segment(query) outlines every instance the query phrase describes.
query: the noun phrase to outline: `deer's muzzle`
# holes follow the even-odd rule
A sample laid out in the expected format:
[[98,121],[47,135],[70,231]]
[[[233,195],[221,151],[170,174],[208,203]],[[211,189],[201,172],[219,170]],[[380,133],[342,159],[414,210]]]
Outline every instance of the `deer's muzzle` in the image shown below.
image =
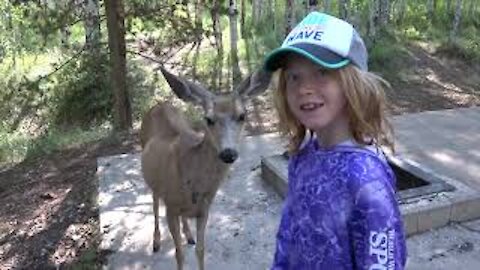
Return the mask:
[[238,157],[238,153],[236,150],[229,148],[222,150],[219,155],[219,158],[224,162],[228,164],[230,164],[234,162]]

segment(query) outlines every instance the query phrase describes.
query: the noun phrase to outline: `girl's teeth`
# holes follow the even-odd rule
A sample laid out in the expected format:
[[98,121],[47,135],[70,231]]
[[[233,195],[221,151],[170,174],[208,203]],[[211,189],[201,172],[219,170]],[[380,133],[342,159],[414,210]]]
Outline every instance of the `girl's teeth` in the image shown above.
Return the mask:
[[312,110],[318,108],[316,107],[321,107],[317,104],[309,103],[311,104],[307,104],[301,105],[300,109],[301,108],[303,110]]

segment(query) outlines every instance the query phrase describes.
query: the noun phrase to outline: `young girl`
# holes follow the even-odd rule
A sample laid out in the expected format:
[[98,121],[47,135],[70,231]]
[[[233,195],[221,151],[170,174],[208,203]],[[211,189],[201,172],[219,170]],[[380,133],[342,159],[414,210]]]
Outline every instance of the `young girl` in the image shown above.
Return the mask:
[[379,77],[367,71],[367,53],[364,43],[354,28],[347,22],[325,14],[312,12],[297,25],[287,37],[281,47],[273,51],[266,59],[265,68],[270,71],[278,71],[278,81],[275,93],[276,104],[282,130],[289,140],[288,192],[277,235],[277,245],[272,269],[325,270],[362,269],[404,269],[406,258],[406,247],[402,220],[395,194],[395,177],[379,147],[383,145],[393,149],[391,128],[384,114],[385,102],[383,86],[388,84]]

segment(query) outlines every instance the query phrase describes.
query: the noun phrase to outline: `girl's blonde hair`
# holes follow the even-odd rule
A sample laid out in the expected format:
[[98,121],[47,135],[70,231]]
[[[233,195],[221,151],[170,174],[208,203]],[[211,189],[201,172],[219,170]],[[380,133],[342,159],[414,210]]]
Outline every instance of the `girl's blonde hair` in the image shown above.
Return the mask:
[[[394,152],[393,129],[386,116],[386,101],[384,87],[390,87],[389,83],[379,76],[369,72],[362,71],[351,64],[343,68],[331,71],[333,76],[338,80],[340,88],[344,91],[347,103],[347,110],[349,121],[349,127],[353,137],[356,142],[363,145],[374,145],[378,146],[382,145],[387,147]],[[296,153],[299,149],[307,131],[306,127],[297,120],[289,108],[286,96],[286,88],[285,71],[281,69],[275,73],[274,102],[279,118],[279,127],[280,131],[288,140],[288,149],[291,154]]]

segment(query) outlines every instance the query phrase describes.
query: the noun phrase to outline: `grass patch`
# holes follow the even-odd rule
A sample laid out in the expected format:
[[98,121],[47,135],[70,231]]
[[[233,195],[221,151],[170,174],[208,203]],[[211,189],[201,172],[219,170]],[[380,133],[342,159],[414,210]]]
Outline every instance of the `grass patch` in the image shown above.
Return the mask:
[[42,135],[35,137],[23,134],[19,132],[13,133],[8,133],[0,131],[0,166],[4,166],[15,163],[20,162],[26,158],[39,156],[43,154],[48,154],[64,148],[78,146],[104,138],[110,133],[110,128],[103,126],[99,126],[88,130],[79,128],[70,129],[68,131],[52,130]]
[[394,35],[384,34],[379,37],[369,50],[369,66],[371,71],[381,74],[386,79],[389,81],[394,81],[402,69],[409,68],[409,56],[405,44],[402,42]]
[[475,43],[471,41],[459,40],[455,42],[447,42],[442,44],[437,48],[436,53],[442,55],[452,58],[459,59],[468,63],[469,64],[478,64],[478,61],[480,61],[480,43]]
[[72,265],[71,268],[73,270],[89,270],[100,269],[100,268],[97,263],[98,259],[97,258],[97,253],[95,249],[96,248],[90,248],[90,249],[84,252],[77,262]]

